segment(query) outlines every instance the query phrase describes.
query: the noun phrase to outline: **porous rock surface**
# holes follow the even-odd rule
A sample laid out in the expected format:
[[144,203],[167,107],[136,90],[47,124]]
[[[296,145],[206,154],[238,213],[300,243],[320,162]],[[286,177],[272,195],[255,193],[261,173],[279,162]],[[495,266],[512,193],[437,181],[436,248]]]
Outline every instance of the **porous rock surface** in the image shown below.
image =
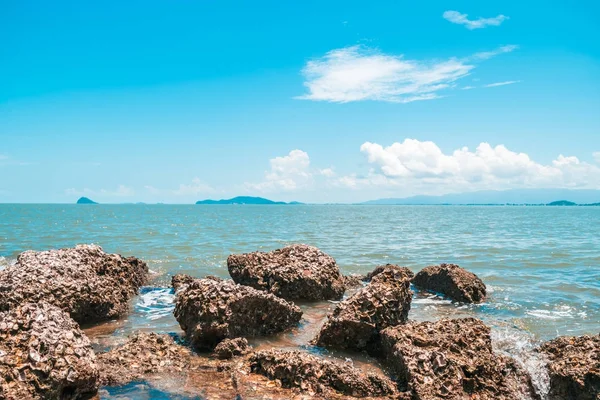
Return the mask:
[[89,340],[80,329],[77,323],[59,308],[44,302],[38,303],[22,303],[8,311],[0,312],[0,399],[14,400],[29,399],[83,399],[90,398],[96,394],[98,387],[98,372],[95,355]]
[[251,372],[264,375],[270,379],[281,381],[282,387],[296,387],[308,392],[324,395],[331,392],[357,397],[378,396],[389,396],[397,393],[394,383],[386,377],[370,373],[365,373],[349,364],[331,361],[298,351],[266,350],[254,353],[250,359]]
[[390,271],[388,270],[394,271],[395,276],[399,279],[405,278],[410,280],[414,277],[414,273],[408,268],[392,264],[386,264],[378,266],[372,271],[366,275],[363,279],[364,281],[369,282],[376,276],[385,271]]
[[229,338],[261,336],[281,332],[296,325],[302,316],[302,312],[299,307],[271,294],[246,286],[238,285],[231,281],[218,281],[210,279],[198,279],[191,282],[184,290],[178,291],[174,315],[193,346],[199,349],[211,350],[222,340]]
[[450,320],[444,319],[434,322],[410,323],[388,328],[382,332],[381,336],[384,361],[395,376],[401,389],[412,393],[412,398],[420,400],[445,399],[509,400],[522,399],[538,399],[529,376],[511,358],[494,354],[492,347],[489,328],[479,320],[472,318]]
[[301,244],[296,244],[269,252],[256,252],[229,256],[227,262],[229,273],[235,282],[269,292],[289,300],[337,300],[342,298],[345,290],[345,282],[334,259],[315,247]]
[[381,272],[374,277],[368,285],[352,296],[338,304],[314,341],[316,345],[361,351],[366,350],[372,353],[376,353],[378,348],[380,331],[388,327],[406,322],[411,305],[412,293],[410,289],[410,280],[392,268]]
[[213,354],[216,358],[225,360],[226,359],[230,359],[234,357],[244,355],[250,352],[251,348],[246,338],[237,338],[233,339],[225,339],[218,344],[214,349]]
[[600,334],[575,337],[559,337],[543,344],[539,349],[549,357],[548,367],[550,379],[550,388],[548,396],[549,400],[600,400]]
[[190,367],[192,354],[189,348],[177,344],[171,336],[164,334],[137,332],[130,336],[125,343],[105,353],[101,353],[97,356],[100,373],[100,383],[105,386],[122,385],[132,381],[143,379],[151,374],[182,373]]
[[486,287],[482,280],[472,273],[454,264],[441,264],[439,265],[426,267],[416,274],[412,281],[417,288],[429,291],[441,293],[454,301],[470,303],[480,303],[485,299],[486,293]]
[[122,316],[127,312],[129,300],[138,292],[139,287],[146,282],[148,270],[146,263],[134,257],[125,258],[117,254],[107,254],[98,245],[79,245],[73,248],[37,252],[27,251],[19,255],[16,263],[0,272],[0,310],[7,310],[21,303],[45,301],[58,307],[69,313],[71,317],[81,324],[90,323]]

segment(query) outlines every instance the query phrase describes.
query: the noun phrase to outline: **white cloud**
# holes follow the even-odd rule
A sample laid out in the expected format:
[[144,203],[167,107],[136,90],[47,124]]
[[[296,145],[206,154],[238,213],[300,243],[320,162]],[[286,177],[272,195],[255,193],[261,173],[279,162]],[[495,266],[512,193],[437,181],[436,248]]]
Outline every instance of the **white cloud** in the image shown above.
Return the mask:
[[596,152],[594,152],[593,154],[594,160],[595,158],[596,163],[600,164],[600,151]]
[[[479,60],[480,61],[487,60],[494,57],[502,54],[509,53],[518,49],[520,47],[517,45],[504,45],[490,51],[480,52],[474,54],[466,59],[468,61],[475,61]],[[475,81],[480,79],[474,79]]]
[[320,175],[327,177],[332,177],[336,175],[336,174],[333,168],[327,168],[319,170]]
[[245,183],[246,189],[264,192],[269,192],[281,190],[286,191],[292,191],[309,186],[312,182],[313,175],[310,169],[310,159],[307,153],[301,150],[296,149],[291,151],[288,155],[280,157],[276,157],[270,160],[270,170],[265,172],[265,181],[258,183]]
[[173,194],[179,196],[189,196],[196,195],[204,193],[213,193],[215,190],[211,186],[204,183],[197,177],[195,177],[190,184],[180,184],[178,189],[172,191]]
[[493,83],[485,85],[484,87],[495,87],[509,85],[517,83],[521,82],[520,81],[516,81],[512,80],[514,81],[506,81]]
[[480,18],[473,20],[469,20],[467,14],[463,14],[457,11],[448,10],[443,13],[443,18],[453,23],[463,25],[470,30],[484,28],[488,26],[498,26],[504,21],[510,18],[501,14],[495,17],[491,18]]
[[308,93],[296,98],[308,100],[336,102],[347,102],[369,100],[405,103],[421,100],[429,100],[442,97],[441,91],[455,87],[456,81],[469,75],[476,66],[476,62],[488,59],[497,55],[515,50],[518,46],[508,45],[489,52],[477,53],[465,59],[452,58],[445,60],[409,60],[400,55],[391,55],[361,46],[355,46],[332,50],[322,57],[308,62],[302,71]]
[[476,88],[473,86],[465,86],[460,89],[465,90],[471,90]]
[[65,193],[70,196],[97,196],[120,197],[130,197],[135,195],[135,192],[133,188],[123,185],[119,185],[115,190],[111,190],[105,189],[95,190],[87,188],[81,189],[70,188],[65,190]]
[[361,147],[361,151],[373,167],[367,176],[348,175],[337,180],[338,185],[353,188],[359,188],[371,186],[398,187],[417,193],[459,192],[486,189],[530,188],[540,187],[587,188],[600,189],[600,166],[580,161],[577,157],[567,157],[560,155],[549,165],[540,164],[532,160],[527,154],[514,152],[502,145],[492,146],[487,143],[482,143],[472,152],[466,146],[446,155],[434,142],[405,139],[403,142],[384,147],[376,143],[366,142]]

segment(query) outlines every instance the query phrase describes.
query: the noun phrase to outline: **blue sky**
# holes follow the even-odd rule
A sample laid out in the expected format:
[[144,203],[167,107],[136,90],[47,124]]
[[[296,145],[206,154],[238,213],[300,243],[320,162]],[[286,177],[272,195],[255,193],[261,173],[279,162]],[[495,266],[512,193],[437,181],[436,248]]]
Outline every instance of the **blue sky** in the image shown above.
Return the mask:
[[477,190],[535,187],[600,188],[600,6],[598,2],[512,1],[401,2],[397,1],[286,1],[252,2],[212,1],[3,1],[0,9],[0,202],[73,202],[82,194],[102,202],[155,202],[188,203],[205,198],[257,195],[282,200],[350,202],[378,198]]

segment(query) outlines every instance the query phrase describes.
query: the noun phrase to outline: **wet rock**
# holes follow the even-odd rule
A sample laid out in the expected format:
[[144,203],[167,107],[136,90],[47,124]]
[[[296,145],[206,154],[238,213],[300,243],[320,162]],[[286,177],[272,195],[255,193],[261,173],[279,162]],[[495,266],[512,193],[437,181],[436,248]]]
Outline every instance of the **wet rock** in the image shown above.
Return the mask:
[[489,328],[479,320],[472,318],[449,320],[445,319],[435,322],[409,323],[385,329],[381,334],[383,359],[397,379],[401,389],[412,392],[413,398],[424,400],[445,398],[452,399],[504,400],[525,399],[540,399],[534,390],[530,377],[511,358],[497,355],[493,352]]
[[302,315],[300,308],[295,305],[275,296],[247,286],[238,285],[231,281],[217,281],[210,279],[200,279],[192,281],[185,290],[179,291],[176,299],[175,316],[181,327],[186,333],[193,346],[199,349],[211,350],[222,340],[229,338],[261,336],[281,332],[296,325],[299,321]]
[[366,278],[362,275],[355,274],[353,275],[344,275],[343,278],[344,282],[344,286],[346,290],[353,289],[362,288],[363,286],[363,280]]
[[95,356],[89,340],[80,329],[77,323],[59,308],[44,302],[37,303],[23,303],[16,306],[9,311],[0,312],[0,398],[12,400],[31,399],[85,399],[95,395],[98,388],[98,372]]
[[231,276],[236,283],[249,286],[272,293],[280,297],[291,300],[337,300],[342,298],[345,290],[344,280],[334,259],[315,247],[301,244],[297,244],[266,253],[258,252],[234,255],[230,255],[227,260],[228,269]]
[[74,248],[38,252],[27,251],[18,256],[17,262],[0,273],[0,310],[7,310],[21,303],[45,301],[58,307],[69,313],[74,320],[80,323],[90,323],[122,316],[127,312],[130,298],[138,293],[138,288],[146,282],[148,270],[146,263],[134,257],[126,258],[116,254],[106,254],[99,245],[79,245]]
[[540,350],[548,356],[549,360],[548,366],[550,381],[549,400],[595,400],[600,399],[600,334],[592,336],[568,337],[559,337],[543,344]]
[[376,276],[382,272],[389,270],[393,271],[398,279],[406,278],[410,280],[414,277],[414,274],[409,268],[391,264],[381,265],[376,267],[373,271],[366,275],[363,279],[364,281],[369,282]]
[[254,353],[250,359],[250,363],[252,372],[264,375],[270,379],[280,381],[283,387],[296,387],[308,392],[312,392],[330,398],[327,394],[332,392],[356,397],[379,396],[389,396],[397,393],[394,383],[386,377],[370,373],[366,374],[349,364],[330,361],[299,351],[268,350]]
[[236,356],[246,355],[251,349],[246,338],[236,338],[234,339],[226,339],[220,342],[214,349],[213,354],[216,358],[223,359],[230,359]]
[[428,266],[417,273],[412,282],[417,288],[429,291],[441,293],[454,301],[470,303],[478,303],[484,301],[486,294],[486,286],[476,275],[454,264],[442,264],[437,266]]
[[388,269],[375,276],[368,285],[352,296],[338,304],[321,330],[314,342],[320,346],[331,347],[361,351],[366,350],[371,353],[376,353],[379,342],[380,331],[388,327],[406,322],[411,303],[412,295],[410,288],[410,280],[401,274],[399,279],[396,269]]
[[97,354],[100,373],[100,381],[103,386],[123,385],[132,381],[141,380],[152,374],[180,373],[190,368],[192,353],[189,349],[176,343],[172,336],[164,334],[138,332],[130,336],[125,344],[117,347],[106,353]]

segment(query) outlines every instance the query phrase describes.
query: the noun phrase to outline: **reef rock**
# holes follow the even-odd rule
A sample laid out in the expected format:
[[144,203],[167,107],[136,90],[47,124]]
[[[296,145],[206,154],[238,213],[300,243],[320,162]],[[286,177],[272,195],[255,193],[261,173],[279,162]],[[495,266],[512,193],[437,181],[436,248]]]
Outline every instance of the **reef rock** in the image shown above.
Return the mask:
[[312,246],[297,244],[266,253],[258,252],[235,255],[230,255],[227,260],[228,269],[231,276],[236,283],[249,286],[272,293],[280,297],[290,300],[338,300],[342,298],[345,290],[344,280],[334,259],[317,248]]
[[213,354],[216,358],[221,359],[230,359],[236,356],[246,355],[251,349],[246,338],[236,338],[234,339],[226,339],[220,342],[214,349]]
[[384,271],[390,270],[395,272],[394,273],[398,279],[412,279],[414,276],[414,274],[409,268],[391,264],[386,264],[378,266],[371,272],[364,277],[363,280],[369,282],[376,276]]
[[414,399],[426,400],[445,399],[511,400],[518,399],[538,399],[529,376],[510,358],[493,354],[489,328],[479,320],[472,318],[449,320],[445,319],[435,322],[409,323],[385,329],[381,334],[383,359],[397,379],[401,390],[411,392]]
[[470,303],[478,303],[484,301],[486,294],[486,287],[482,280],[472,273],[454,264],[442,264],[438,266],[429,266],[424,268],[414,276],[412,283],[418,288],[429,291],[441,293],[454,301]]
[[103,386],[122,385],[132,381],[141,380],[152,374],[181,373],[185,371],[190,367],[192,354],[189,348],[177,344],[171,335],[139,332],[130,336],[126,343],[105,353],[98,354],[98,363],[100,371],[100,381]]
[[320,346],[333,347],[360,351],[365,350],[371,353],[376,353],[379,342],[380,331],[388,327],[406,322],[411,305],[412,293],[410,289],[410,280],[401,273],[399,278],[396,270],[388,269],[375,276],[368,285],[352,296],[338,304],[321,330],[314,342]]
[[397,393],[394,383],[386,377],[371,373],[367,374],[347,363],[343,364],[338,362],[328,361],[312,355],[298,351],[267,350],[254,353],[250,359],[251,371],[265,376],[270,379],[280,381],[282,386],[289,388],[296,387],[308,392],[317,394],[329,399],[328,393],[336,393],[356,397],[379,396],[390,396]]
[[95,395],[98,388],[98,372],[95,355],[89,340],[80,329],[77,323],[70,318],[68,314],[56,307],[44,302],[38,303],[23,303],[6,312],[0,312],[0,399],[14,400],[29,399],[85,399]]
[[129,300],[138,292],[139,287],[146,282],[148,270],[146,263],[134,257],[125,258],[116,254],[107,254],[98,245],[79,245],[74,248],[38,252],[26,251],[19,256],[15,265],[10,266],[0,273],[0,310],[8,310],[23,302],[34,302],[45,301],[58,307],[69,313],[74,320],[80,323],[90,323],[122,316],[127,312]]
[[548,366],[550,381],[549,400],[595,400],[600,399],[600,334],[592,336],[568,337],[560,337],[545,343],[541,347],[541,351],[547,355],[550,360]]
[[352,275],[345,275],[343,276],[344,284],[346,290],[353,289],[361,288],[363,287],[363,283],[364,277],[363,275],[354,274]]
[[199,349],[212,349],[221,341],[228,338],[249,337],[273,334],[280,332],[292,327],[298,323],[302,315],[299,307],[273,295],[255,289],[247,286],[238,285],[231,281],[217,281],[210,279],[198,279],[190,283],[186,289],[179,291],[176,299],[175,316],[181,327],[185,331],[193,346]]

